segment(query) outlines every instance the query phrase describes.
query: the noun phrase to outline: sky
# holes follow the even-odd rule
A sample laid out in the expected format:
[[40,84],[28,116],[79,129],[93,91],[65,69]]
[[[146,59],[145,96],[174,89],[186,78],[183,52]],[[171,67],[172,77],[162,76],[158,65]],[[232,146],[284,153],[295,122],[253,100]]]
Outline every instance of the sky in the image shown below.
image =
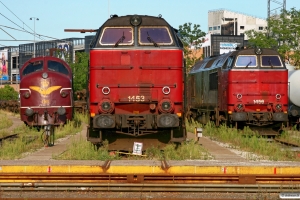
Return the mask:
[[[149,1],[143,0],[50,0],[0,0],[0,47],[7,46],[17,46],[20,44],[32,43],[34,40],[34,32],[36,33],[35,42],[49,40],[71,38],[83,38],[87,35],[92,35],[92,33],[85,33],[65,32],[64,29],[97,29],[108,19],[110,15],[115,14],[120,15],[118,16],[137,14],[155,16],[161,14],[163,18],[167,20],[170,25],[177,28],[185,23],[199,24],[202,31],[208,32],[208,11],[222,9],[233,11],[261,18],[267,18],[268,12],[268,0],[153,0]],[[300,0],[286,0],[286,10],[293,8],[300,10]],[[281,6],[276,2],[283,3],[283,0],[271,0],[271,10]],[[34,19],[38,18],[40,20],[30,20],[30,18]]]

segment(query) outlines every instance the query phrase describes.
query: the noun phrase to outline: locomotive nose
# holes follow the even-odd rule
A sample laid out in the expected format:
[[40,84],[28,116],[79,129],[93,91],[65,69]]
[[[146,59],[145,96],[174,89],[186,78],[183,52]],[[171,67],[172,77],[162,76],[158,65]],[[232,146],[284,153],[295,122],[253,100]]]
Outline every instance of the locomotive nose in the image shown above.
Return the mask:
[[27,108],[25,111],[25,115],[29,117],[33,115],[34,113],[33,109],[31,108]]

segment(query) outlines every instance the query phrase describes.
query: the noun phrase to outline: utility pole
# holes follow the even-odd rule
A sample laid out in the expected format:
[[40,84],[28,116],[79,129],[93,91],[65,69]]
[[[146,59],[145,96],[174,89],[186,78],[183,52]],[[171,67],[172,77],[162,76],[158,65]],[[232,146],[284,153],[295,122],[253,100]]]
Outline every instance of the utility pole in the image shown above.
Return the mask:
[[34,21],[34,40],[33,53],[33,58],[35,58],[35,34],[36,36],[35,27],[35,21],[40,19],[36,17],[32,17],[29,19]]

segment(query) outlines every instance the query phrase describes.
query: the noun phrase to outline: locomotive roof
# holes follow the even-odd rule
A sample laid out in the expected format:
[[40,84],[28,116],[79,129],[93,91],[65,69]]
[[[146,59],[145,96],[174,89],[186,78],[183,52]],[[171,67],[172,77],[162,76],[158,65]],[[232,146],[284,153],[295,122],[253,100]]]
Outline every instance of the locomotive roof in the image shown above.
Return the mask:
[[[196,73],[203,70],[221,67],[221,65],[225,62],[223,62],[221,61],[226,61],[223,59],[226,58],[230,56],[245,55],[254,55],[257,49],[249,48],[251,49],[242,49],[215,56],[211,56],[197,62],[191,69],[189,73],[191,74]],[[279,55],[277,51],[273,49],[263,48],[265,49],[261,49],[264,55]],[[213,63],[216,60],[220,60],[221,62],[219,62]]]
[[154,26],[152,25],[163,26],[169,26],[169,25],[164,18],[161,17],[161,15],[157,17],[153,16],[141,15],[132,15],[120,16],[114,15],[104,23],[103,26],[122,26],[127,25],[125,24],[131,25],[130,20],[133,16],[137,16],[141,17],[142,20],[140,25],[149,25]]

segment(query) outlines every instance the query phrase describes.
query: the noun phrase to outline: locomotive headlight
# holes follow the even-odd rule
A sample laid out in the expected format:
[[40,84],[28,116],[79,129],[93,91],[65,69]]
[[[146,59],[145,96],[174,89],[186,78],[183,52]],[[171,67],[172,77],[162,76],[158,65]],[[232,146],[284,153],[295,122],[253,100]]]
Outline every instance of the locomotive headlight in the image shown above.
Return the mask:
[[47,77],[48,79],[48,74],[49,73],[45,72],[42,74],[42,78],[46,79]]
[[237,103],[235,107],[237,111],[241,111],[244,110],[244,105],[240,103],[238,105]]
[[109,113],[113,112],[114,108],[114,104],[109,100],[107,99],[105,99],[98,103],[99,111],[102,113]]
[[25,115],[29,117],[33,115],[34,113],[33,109],[31,108],[27,108],[25,111]]
[[111,104],[108,102],[103,102],[101,105],[102,110],[103,110],[107,111],[111,109]]
[[61,91],[60,93],[61,97],[65,98],[66,96],[67,98],[68,94],[66,91]]
[[27,92],[23,93],[23,97],[27,99],[30,97],[30,92],[26,91]]
[[282,105],[280,104],[276,104],[275,107],[276,112],[277,111],[281,111],[282,107]]
[[59,115],[63,115],[66,114],[66,109],[64,107],[59,107],[61,108],[58,108],[57,112]]
[[171,105],[171,103],[169,102],[163,102],[162,104],[162,108],[164,111],[168,111],[170,109]]
[[158,107],[160,112],[164,113],[171,112],[174,110],[174,106],[173,102],[172,102],[168,99],[164,99],[162,100],[161,100]]

